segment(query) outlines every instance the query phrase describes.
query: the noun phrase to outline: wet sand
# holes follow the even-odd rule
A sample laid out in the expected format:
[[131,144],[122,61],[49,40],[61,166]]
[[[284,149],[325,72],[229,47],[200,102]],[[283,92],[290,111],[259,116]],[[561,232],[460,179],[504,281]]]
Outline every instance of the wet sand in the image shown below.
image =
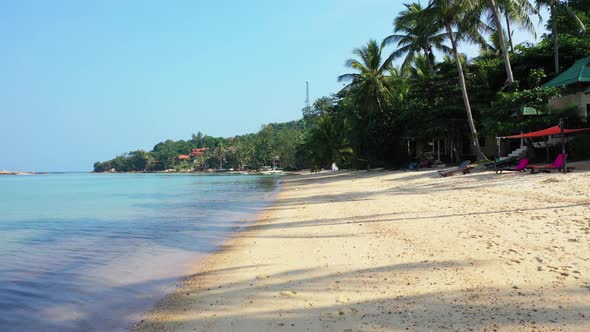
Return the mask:
[[266,210],[255,225],[240,233],[221,250],[207,259],[175,292],[167,297],[135,327],[135,331],[501,331],[590,331],[590,171],[590,164],[578,164],[576,172],[569,174],[496,174],[484,172],[441,178],[432,170],[416,172],[342,172],[287,177],[274,205]]

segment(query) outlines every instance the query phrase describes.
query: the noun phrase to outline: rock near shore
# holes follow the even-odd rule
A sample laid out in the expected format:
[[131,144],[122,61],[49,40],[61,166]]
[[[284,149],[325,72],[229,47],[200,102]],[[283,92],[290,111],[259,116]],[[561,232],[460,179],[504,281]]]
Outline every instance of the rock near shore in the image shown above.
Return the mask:
[[0,170],[0,175],[32,175],[35,173],[27,172],[18,172],[10,171]]

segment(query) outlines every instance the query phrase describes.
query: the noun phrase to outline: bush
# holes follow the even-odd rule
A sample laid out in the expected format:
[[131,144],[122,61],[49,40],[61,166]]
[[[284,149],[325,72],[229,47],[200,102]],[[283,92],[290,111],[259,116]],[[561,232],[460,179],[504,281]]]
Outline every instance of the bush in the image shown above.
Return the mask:
[[569,154],[568,160],[582,160],[590,158],[590,134],[583,134],[578,136],[574,139],[570,141],[570,142],[566,147]]

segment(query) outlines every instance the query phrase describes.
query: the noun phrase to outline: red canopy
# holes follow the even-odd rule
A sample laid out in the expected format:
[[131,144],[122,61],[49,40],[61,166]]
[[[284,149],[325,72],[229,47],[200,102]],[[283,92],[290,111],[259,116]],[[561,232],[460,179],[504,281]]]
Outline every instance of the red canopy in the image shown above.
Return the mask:
[[[538,131],[517,135],[501,137],[499,138],[508,139],[514,139],[527,138],[547,136],[554,135],[561,135],[561,129],[559,125],[556,126],[545,129]],[[581,129],[564,129],[564,134],[569,134],[573,133],[586,131],[590,130],[590,128],[585,128]]]

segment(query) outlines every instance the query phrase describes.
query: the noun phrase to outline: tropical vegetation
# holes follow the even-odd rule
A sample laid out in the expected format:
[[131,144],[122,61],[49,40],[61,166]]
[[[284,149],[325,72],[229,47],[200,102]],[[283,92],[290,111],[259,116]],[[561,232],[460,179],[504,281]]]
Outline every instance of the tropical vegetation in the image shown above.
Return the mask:
[[[264,125],[258,133],[228,138],[212,137],[199,133],[188,140],[160,142],[150,151],[134,151],[94,165],[95,171],[146,171],[215,168],[256,168],[267,165],[279,165],[285,168],[328,168],[333,163],[346,167],[362,168],[400,166],[416,155],[418,143],[441,141],[452,149],[442,157],[452,162],[462,159],[482,160],[493,155],[484,155],[485,138],[540,128],[564,116],[572,125],[577,120],[566,113],[554,114],[546,111],[548,99],[560,95],[560,89],[542,87],[545,83],[577,60],[590,55],[590,37],[585,33],[590,24],[590,0],[536,0],[431,0],[426,3],[407,3],[403,11],[393,19],[392,33],[382,41],[370,40],[352,51],[353,57],[345,61],[347,71],[337,78],[346,85],[332,95],[319,98],[312,106],[304,108],[301,120]],[[515,29],[521,29],[534,36],[536,32],[530,18],[545,7],[549,8],[550,16],[544,23],[549,32],[541,36],[539,43],[514,44],[512,37]],[[480,54],[470,60],[463,52],[465,43],[480,46]],[[521,111],[525,106],[539,110],[542,115],[525,118]],[[189,159],[179,159],[179,155],[190,155],[192,149],[204,149],[209,152]]]

